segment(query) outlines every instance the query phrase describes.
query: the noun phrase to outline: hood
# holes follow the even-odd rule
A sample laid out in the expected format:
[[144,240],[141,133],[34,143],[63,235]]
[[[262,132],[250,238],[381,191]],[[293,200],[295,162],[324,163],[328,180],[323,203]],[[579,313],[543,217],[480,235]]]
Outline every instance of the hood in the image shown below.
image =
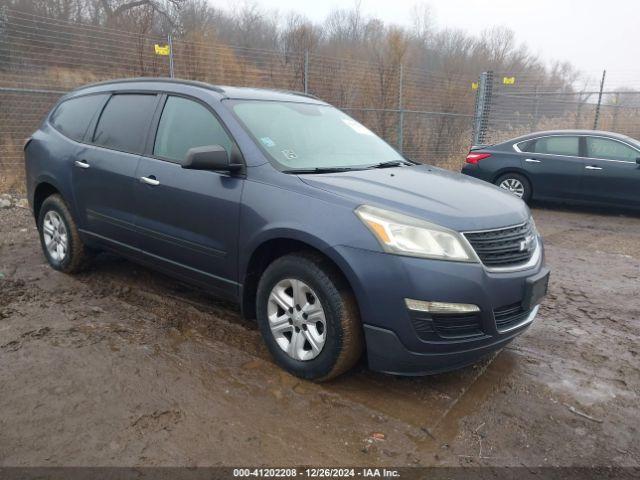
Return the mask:
[[329,174],[300,175],[301,180],[311,186],[352,200],[356,206],[366,204],[395,211],[423,219],[457,231],[466,231],[499,228],[525,222],[530,213],[524,202],[511,194],[491,184],[457,173],[426,165],[415,166],[379,169],[362,170]]

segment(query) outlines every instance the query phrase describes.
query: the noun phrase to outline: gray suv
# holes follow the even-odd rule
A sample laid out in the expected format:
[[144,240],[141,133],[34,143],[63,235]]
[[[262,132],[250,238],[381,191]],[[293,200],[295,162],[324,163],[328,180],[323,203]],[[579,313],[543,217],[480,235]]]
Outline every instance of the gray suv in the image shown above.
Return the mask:
[[316,98],[289,92],[214,86],[193,82],[144,78],[84,86],[62,98],[25,145],[28,196],[37,224],[44,253],[52,268],[69,273],[78,272],[97,251],[109,250],[239,303],[246,318],[256,318],[265,341],[276,362],[291,373],[307,379],[330,379],[354,366],[365,350],[370,369],[418,376],[462,367],[505,345],[532,324],[547,287],[548,271],[544,266],[543,246],[526,204],[505,191],[460,174],[410,162],[359,122]]

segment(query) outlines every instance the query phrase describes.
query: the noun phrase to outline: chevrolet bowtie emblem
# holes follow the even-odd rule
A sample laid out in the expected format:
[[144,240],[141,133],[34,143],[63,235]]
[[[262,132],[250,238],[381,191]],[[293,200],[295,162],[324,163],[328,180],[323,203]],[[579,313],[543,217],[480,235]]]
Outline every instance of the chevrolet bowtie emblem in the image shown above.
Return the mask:
[[533,235],[530,235],[520,242],[519,246],[519,250],[522,252],[530,250],[532,248],[534,237]]

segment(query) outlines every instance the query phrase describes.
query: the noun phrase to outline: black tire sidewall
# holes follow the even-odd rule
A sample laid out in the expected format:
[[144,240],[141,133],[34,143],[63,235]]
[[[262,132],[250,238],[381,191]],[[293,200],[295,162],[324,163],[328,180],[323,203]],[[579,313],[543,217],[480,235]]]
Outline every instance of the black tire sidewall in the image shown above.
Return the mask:
[[502,175],[496,180],[495,185],[499,187],[502,182],[507,179],[515,179],[519,181],[523,185],[524,189],[524,194],[523,192],[522,200],[528,203],[530,201],[532,192],[531,185],[528,179],[522,175],[515,173],[508,173],[503,175]]
[[[75,252],[75,246],[67,211],[59,205],[60,200],[54,197],[48,197],[43,203],[40,209],[38,217],[38,229],[41,245],[45,256],[50,266],[56,270],[65,271],[71,263]],[[44,219],[48,211],[54,211],[58,213],[64,224],[67,232],[67,241],[68,245],[66,257],[60,262],[53,259],[47,249],[44,238],[43,227]]]
[[[338,360],[342,347],[342,333],[341,316],[344,308],[338,288],[327,274],[322,269],[303,257],[293,256],[287,256],[275,261],[264,273],[259,283],[257,294],[257,304],[256,308],[259,327],[264,340],[270,352],[280,366],[291,373],[306,379],[318,379],[326,376],[332,371]],[[290,278],[302,281],[311,287],[320,301],[324,311],[326,320],[326,338],[324,346],[321,352],[316,358],[306,361],[295,360],[283,351],[277,343],[270,329],[267,311],[268,298],[272,289],[277,283],[286,278]]]

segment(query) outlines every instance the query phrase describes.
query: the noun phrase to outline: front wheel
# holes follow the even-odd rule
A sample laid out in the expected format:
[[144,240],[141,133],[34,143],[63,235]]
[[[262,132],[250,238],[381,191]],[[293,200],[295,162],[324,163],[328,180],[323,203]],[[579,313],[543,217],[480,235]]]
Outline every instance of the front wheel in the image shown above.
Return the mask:
[[522,175],[515,173],[508,173],[501,176],[496,180],[495,184],[501,188],[508,191],[519,198],[527,202],[530,200],[532,191],[529,181]]
[[259,282],[257,296],[257,314],[260,330],[268,348],[277,363],[288,372],[305,379],[319,381],[332,379],[350,369],[360,358],[363,347],[362,330],[355,299],[339,273],[332,265],[319,255],[300,253],[283,256],[276,260],[266,269]]

